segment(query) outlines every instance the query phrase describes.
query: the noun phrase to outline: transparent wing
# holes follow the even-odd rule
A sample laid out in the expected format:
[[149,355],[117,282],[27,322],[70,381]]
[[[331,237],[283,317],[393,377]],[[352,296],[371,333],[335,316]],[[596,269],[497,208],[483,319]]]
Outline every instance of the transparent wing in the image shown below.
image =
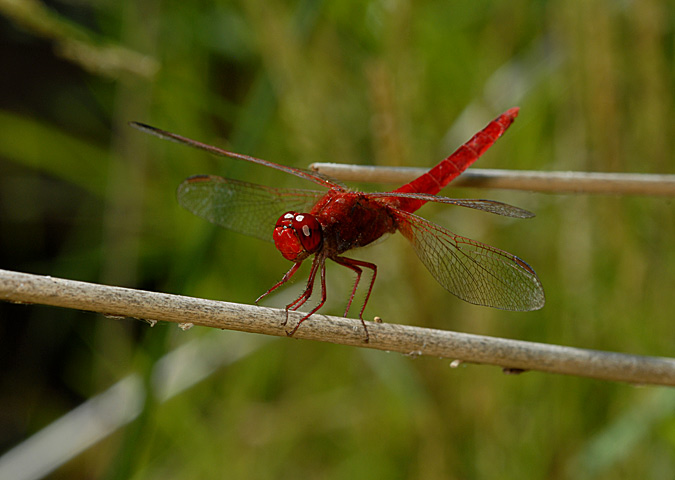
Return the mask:
[[543,288],[533,269],[521,259],[507,252],[455,234],[416,215],[402,211],[396,211],[400,231],[411,243],[417,255],[430,272],[443,287],[458,297],[470,303],[515,311],[525,311],[536,310],[544,306],[545,300]]
[[170,132],[138,122],[129,122],[129,125],[143,132],[153,135],[162,139],[171,141],[208,152],[217,156],[227,157],[242,160],[276,169],[316,183],[329,188],[343,188],[343,185],[338,181],[320,173],[278,164],[272,162],[247,155],[232,152],[210,145]]
[[298,189],[278,189],[210,175],[199,175],[188,178],[179,185],[177,192],[178,203],[194,214],[218,225],[240,233],[272,242],[272,235],[276,222],[281,215],[288,211],[308,212],[326,192]]
[[378,193],[367,193],[370,198],[404,198],[421,200],[425,202],[432,202],[449,204],[483,211],[504,216],[519,218],[533,218],[535,214],[527,210],[508,204],[494,200],[478,199],[457,199],[434,195],[421,193],[376,192]]

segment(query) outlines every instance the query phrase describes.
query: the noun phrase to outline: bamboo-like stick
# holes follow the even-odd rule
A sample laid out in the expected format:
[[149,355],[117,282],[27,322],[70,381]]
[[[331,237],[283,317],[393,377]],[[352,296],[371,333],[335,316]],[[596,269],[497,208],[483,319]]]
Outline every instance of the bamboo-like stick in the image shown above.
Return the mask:
[[[532,370],[638,384],[654,384],[675,386],[675,359],[621,354],[446,331],[395,324],[369,322],[370,343],[364,343],[364,330],[359,320],[313,314],[295,333],[294,338],[314,340],[398,352],[408,355],[427,355],[457,360],[453,365],[462,362],[497,365],[513,372]],[[0,270],[0,300],[18,303],[34,303],[97,312],[114,317],[133,317],[151,322],[164,321],[178,323],[183,329],[195,325],[280,336],[286,336],[286,329],[280,324],[286,315],[283,310],[102,285],[23,273]],[[289,326],[293,326],[303,314],[291,312],[289,316]]]
[[[452,182],[451,187],[469,187],[524,190],[553,193],[583,193],[661,196],[675,196],[675,174],[610,173],[557,171],[537,171],[470,168]],[[354,181],[403,184],[425,173],[429,169],[406,167],[386,167],[364,166],[329,163],[313,163],[310,168],[321,173],[342,181]]]

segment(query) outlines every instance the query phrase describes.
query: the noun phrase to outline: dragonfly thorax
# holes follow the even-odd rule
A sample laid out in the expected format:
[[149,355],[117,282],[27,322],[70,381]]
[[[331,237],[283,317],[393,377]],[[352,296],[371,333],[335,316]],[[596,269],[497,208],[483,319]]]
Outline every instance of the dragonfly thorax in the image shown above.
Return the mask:
[[291,261],[301,261],[309,255],[318,251],[322,243],[322,231],[321,226],[314,216],[305,213],[287,212],[280,217],[277,222],[274,229],[273,238],[276,248],[279,250],[283,257]]

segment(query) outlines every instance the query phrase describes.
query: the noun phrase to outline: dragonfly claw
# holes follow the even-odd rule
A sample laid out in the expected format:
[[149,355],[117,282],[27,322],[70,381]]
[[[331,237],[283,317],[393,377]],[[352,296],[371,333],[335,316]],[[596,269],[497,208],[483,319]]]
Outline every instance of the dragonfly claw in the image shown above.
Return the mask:
[[369,333],[365,323],[363,319],[361,317],[361,323],[362,323],[365,334],[365,336],[364,343],[368,344],[369,342]]
[[288,322],[289,316],[289,311],[288,306],[285,311],[286,315],[284,320],[281,324],[281,326],[286,326]]

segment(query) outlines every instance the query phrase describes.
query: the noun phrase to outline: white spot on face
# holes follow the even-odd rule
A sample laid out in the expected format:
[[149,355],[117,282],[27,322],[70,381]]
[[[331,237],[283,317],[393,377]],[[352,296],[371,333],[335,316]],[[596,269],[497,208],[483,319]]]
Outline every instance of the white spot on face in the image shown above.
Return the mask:
[[304,217],[304,215],[300,214],[295,217],[296,220],[300,222],[303,221]]
[[284,215],[284,219],[293,219],[293,214],[291,213],[287,213]]
[[311,231],[308,225],[303,225],[302,228],[302,232],[304,236],[309,237],[311,233]]

